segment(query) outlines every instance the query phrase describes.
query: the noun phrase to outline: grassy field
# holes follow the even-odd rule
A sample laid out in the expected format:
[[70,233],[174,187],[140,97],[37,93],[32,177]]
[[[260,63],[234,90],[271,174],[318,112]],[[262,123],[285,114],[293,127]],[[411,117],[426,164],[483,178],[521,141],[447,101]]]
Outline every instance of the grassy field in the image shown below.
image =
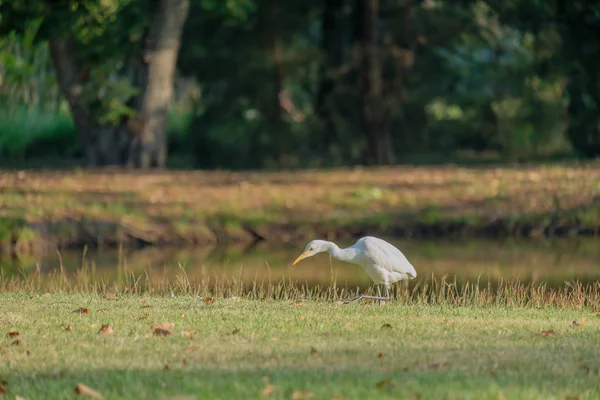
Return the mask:
[[461,232],[470,227],[487,227],[498,234],[535,236],[563,232],[595,232],[600,226],[600,163],[547,166],[462,168],[449,166],[433,167],[404,167],[270,173],[266,172],[247,173],[184,171],[140,172],[106,170],[92,171],[7,171],[0,174],[0,237],[13,235],[16,226],[23,243],[40,231],[62,243],[113,243],[129,238],[151,243],[213,242],[220,239],[253,240],[257,234],[273,241],[293,241],[312,236],[358,235],[362,233],[404,235],[441,235],[453,229]]
[[267,398],[278,399],[393,399],[598,399],[600,391],[600,315],[588,307],[564,307],[458,306],[399,301],[380,306],[309,300],[252,300],[244,298],[204,299],[192,296],[105,296],[89,294],[36,294],[4,292],[0,297],[0,329],[4,332],[0,341],[0,389],[13,398],[74,398],[77,384],[84,384],[106,398],[201,399]]

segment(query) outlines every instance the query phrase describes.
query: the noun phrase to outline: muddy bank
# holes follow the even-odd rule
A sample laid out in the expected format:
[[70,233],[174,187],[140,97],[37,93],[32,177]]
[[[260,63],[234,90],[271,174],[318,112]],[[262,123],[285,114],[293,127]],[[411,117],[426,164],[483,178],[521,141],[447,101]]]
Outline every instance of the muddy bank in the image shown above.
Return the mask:
[[[138,248],[150,246],[181,246],[238,243],[249,243],[260,241],[279,244],[303,242],[315,238],[337,239],[344,238],[356,238],[367,235],[397,237],[461,239],[478,238],[596,236],[600,231],[600,218],[581,218],[576,214],[545,214],[532,216],[489,219],[462,219],[427,222],[409,218],[389,220],[382,222],[359,221],[315,223],[289,223],[267,222],[257,223],[217,216],[203,221],[196,221],[191,228],[183,232],[164,222],[134,224],[121,222],[75,219],[51,220],[32,223],[21,220],[0,219],[0,254],[28,254],[69,248],[74,249],[87,247],[116,248],[120,246]],[[591,210],[586,210],[585,215],[589,216]]]

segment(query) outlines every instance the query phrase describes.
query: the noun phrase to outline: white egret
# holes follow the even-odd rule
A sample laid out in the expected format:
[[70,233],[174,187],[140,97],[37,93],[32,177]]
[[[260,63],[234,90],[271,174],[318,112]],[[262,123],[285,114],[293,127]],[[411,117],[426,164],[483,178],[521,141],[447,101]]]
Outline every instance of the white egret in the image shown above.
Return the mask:
[[[377,286],[378,296],[372,296],[360,295],[347,302],[352,302],[364,298],[368,298],[380,300],[387,300],[390,298],[389,291],[390,285],[395,282],[415,278],[417,274],[414,268],[401,251],[391,244],[379,238],[366,236],[360,239],[352,246],[342,249],[332,242],[321,240],[314,240],[308,243],[303,253],[294,261],[293,265],[305,258],[310,257],[322,252],[327,252],[333,257],[339,260],[360,265],[364,268],[369,276]],[[382,297],[379,285],[384,285],[386,292],[386,297]]]

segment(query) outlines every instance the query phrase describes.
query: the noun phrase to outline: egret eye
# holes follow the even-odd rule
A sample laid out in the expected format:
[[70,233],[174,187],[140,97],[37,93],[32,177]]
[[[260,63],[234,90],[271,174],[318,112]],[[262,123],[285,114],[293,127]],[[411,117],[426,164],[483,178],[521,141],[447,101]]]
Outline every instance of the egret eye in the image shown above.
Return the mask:
[[312,251],[313,250],[312,246],[310,249],[309,247],[309,251]]

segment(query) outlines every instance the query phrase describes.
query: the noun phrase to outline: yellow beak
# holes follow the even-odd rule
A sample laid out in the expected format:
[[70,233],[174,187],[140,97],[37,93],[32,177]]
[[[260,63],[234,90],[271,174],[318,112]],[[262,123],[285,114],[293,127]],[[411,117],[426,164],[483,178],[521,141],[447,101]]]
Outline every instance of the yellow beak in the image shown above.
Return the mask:
[[309,255],[309,252],[307,251],[305,251],[297,258],[296,259],[293,263],[293,265],[294,265],[300,261],[305,258]]

